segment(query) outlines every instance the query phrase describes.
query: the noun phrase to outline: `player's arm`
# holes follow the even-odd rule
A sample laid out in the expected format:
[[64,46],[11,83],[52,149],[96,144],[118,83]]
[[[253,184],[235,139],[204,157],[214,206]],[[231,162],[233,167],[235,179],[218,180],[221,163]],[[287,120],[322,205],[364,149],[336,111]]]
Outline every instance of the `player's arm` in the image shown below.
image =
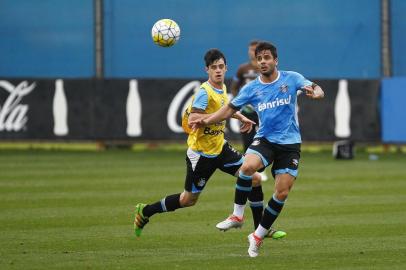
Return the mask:
[[242,115],[240,111],[236,111],[232,116],[232,118],[234,118],[240,121],[242,124],[240,128],[240,132],[244,133],[245,132],[251,132],[251,131],[253,127],[256,123],[253,121],[249,119],[243,115]]
[[206,109],[208,105],[208,97],[207,93],[205,89],[201,88],[195,95],[190,113],[188,117],[188,125],[191,126],[191,121],[195,121],[198,119],[202,119],[207,116]]
[[206,116],[202,121],[203,126],[204,125],[208,125],[212,124],[217,123],[230,118],[236,113],[236,109],[235,109],[229,104],[226,106],[224,106],[220,109],[214,113],[210,114],[207,118]]
[[311,84],[313,85],[309,85],[302,87],[302,90],[307,94],[305,95],[313,99],[319,99],[324,98],[324,92],[320,86],[314,83]]
[[313,99],[320,99],[324,97],[324,92],[321,87],[317,85],[317,84],[306,79],[302,74],[295,72],[291,72],[292,75],[296,77],[296,85],[298,90],[302,90],[306,95],[307,96]]
[[206,114],[205,110],[196,108],[191,108],[191,112],[189,116],[188,121],[189,125],[191,125],[191,122],[199,119],[203,119],[208,117],[210,115]]
[[206,125],[208,125],[220,122],[231,117],[236,111],[228,105],[224,106],[220,109],[214,113],[210,114],[202,115],[204,114],[199,114],[195,117],[193,117],[193,119],[189,118],[189,125],[192,129],[196,129]]

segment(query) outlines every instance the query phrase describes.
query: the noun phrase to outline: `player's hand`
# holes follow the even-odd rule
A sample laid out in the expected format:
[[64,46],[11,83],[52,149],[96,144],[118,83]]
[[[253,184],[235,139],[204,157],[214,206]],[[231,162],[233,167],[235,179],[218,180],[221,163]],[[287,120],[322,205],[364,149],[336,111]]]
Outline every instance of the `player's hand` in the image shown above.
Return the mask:
[[251,132],[252,128],[253,130],[253,125],[257,124],[255,122],[251,120],[246,117],[243,116],[240,120],[242,123],[242,125],[240,127],[240,132],[242,133],[247,132],[247,133]]
[[324,93],[320,87],[316,85],[313,89],[313,87],[309,85],[310,86],[305,86],[300,89],[307,95],[305,96],[307,96],[313,99],[319,99],[324,97]]
[[200,117],[202,118],[197,118],[193,120],[189,120],[188,124],[189,128],[192,128],[190,129],[195,130],[204,126],[205,126],[204,119],[204,117]]
[[302,90],[306,95],[307,96],[313,98],[314,96],[314,91],[313,87],[309,85],[310,86],[305,86],[301,88]]

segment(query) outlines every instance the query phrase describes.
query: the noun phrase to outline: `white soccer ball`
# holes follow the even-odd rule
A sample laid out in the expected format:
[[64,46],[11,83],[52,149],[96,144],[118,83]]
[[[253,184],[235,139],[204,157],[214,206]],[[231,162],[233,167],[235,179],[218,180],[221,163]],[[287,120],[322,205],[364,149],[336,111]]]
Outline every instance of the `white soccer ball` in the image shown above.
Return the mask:
[[170,19],[161,19],[154,24],[151,31],[152,38],[155,44],[156,44],[163,47],[170,47],[172,46],[179,40],[180,36],[180,29],[177,23],[174,21]]

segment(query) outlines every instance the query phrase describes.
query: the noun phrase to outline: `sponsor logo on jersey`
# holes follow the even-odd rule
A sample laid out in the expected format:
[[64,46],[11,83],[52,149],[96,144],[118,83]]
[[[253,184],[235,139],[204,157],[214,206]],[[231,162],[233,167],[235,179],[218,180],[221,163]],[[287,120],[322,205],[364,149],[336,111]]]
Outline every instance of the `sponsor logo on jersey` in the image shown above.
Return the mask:
[[203,133],[206,135],[210,135],[217,136],[221,134],[224,134],[224,131],[222,130],[213,130],[209,127],[205,127]]
[[285,105],[289,105],[291,102],[291,95],[289,95],[288,98],[280,98],[282,99],[276,98],[278,99],[265,103],[259,103],[258,106],[258,110],[259,112],[265,110],[265,109],[269,109]]

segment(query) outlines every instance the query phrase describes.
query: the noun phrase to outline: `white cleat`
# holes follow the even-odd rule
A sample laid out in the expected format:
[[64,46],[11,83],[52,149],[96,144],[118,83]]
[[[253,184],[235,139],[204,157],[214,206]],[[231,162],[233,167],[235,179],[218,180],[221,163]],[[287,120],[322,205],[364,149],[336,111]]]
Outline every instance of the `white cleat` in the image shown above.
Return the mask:
[[265,171],[261,172],[260,171],[261,181],[264,182],[268,180],[268,177],[266,173],[265,172]]
[[259,253],[259,250],[262,244],[262,239],[254,235],[254,233],[250,233],[252,234],[248,235],[248,240],[249,244],[248,253],[250,257],[257,257]]
[[216,227],[217,228],[222,231],[226,231],[232,228],[240,228],[242,227],[244,222],[243,219],[244,218],[240,218],[234,215],[230,215],[227,219],[217,224]]

